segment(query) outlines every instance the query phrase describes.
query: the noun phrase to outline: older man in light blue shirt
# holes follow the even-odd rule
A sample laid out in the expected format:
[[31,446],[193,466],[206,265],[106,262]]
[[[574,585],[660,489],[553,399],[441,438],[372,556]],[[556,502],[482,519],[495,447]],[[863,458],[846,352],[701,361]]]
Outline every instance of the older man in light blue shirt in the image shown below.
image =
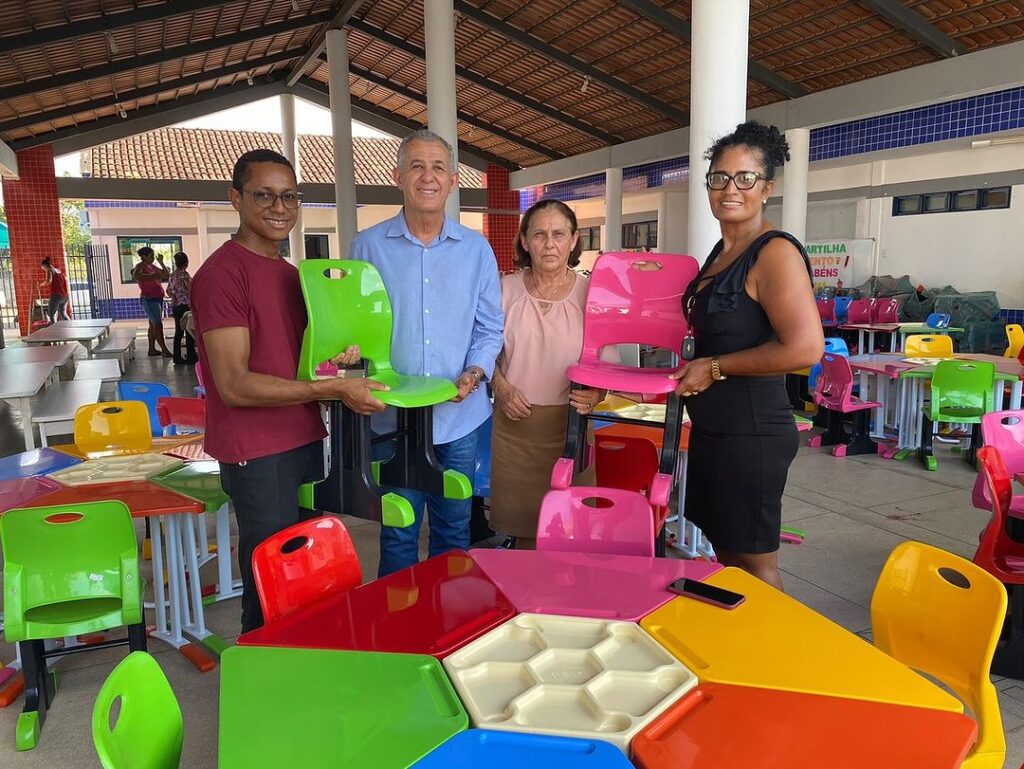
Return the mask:
[[[350,258],[371,262],[381,274],[390,298],[394,315],[391,357],[396,370],[404,374],[442,377],[455,381],[459,395],[451,402],[434,406],[434,451],[441,465],[473,479],[479,426],[490,416],[491,406],[483,382],[492,377],[495,360],[501,350],[504,318],[495,256],[485,238],[444,215],[445,201],[458,179],[451,148],[438,134],[419,130],[402,141],[398,154],[398,166],[393,173],[396,184],[403,190],[404,206],[399,214],[358,234],[353,240]],[[415,523],[408,528],[382,527],[380,577],[418,562],[418,541],[425,503],[429,512],[430,556],[469,545],[470,500],[461,501],[401,488],[396,491],[409,500],[416,515]]]

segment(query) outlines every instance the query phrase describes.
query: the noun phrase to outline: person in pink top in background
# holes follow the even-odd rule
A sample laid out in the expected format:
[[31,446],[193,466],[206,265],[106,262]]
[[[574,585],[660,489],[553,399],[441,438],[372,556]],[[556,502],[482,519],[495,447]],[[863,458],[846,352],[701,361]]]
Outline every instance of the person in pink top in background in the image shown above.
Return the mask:
[[162,320],[163,314],[164,290],[161,284],[169,279],[170,274],[163,262],[163,256],[155,254],[153,249],[147,246],[137,250],[141,261],[133,267],[131,275],[140,288],[140,301],[148,321],[149,356],[173,357],[165,342]]
[[[502,304],[505,315],[504,346],[498,360],[492,385],[496,407],[493,419],[490,526],[515,538],[515,548],[533,549],[541,499],[549,489],[550,470],[564,447],[570,406],[587,415],[604,396],[598,389],[571,390],[566,368],[578,362],[582,350],[584,310],[589,279],[571,269],[579,264],[581,249],[575,212],[559,200],[547,199],[534,204],[522,218],[515,246],[517,272],[502,277]],[[581,485],[593,485],[593,474],[584,472],[578,480]],[[609,359],[618,360],[613,350]]]

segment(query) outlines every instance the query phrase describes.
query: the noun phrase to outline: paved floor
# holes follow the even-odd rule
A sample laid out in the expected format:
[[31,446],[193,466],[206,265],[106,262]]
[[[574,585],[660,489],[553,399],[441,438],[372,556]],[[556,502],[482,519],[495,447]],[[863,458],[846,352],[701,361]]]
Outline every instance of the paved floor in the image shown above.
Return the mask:
[[[850,630],[870,638],[869,602],[874,583],[887,555],[895,545],[908,538],[923,541],[971,558],[987,516],[969,504],[974,472],[942,448],[938,448],[939,472],[929,474],[913,461],[891,462],[874,456],[836,459],[821,450],[802,448],[792,468],[784,504],[784,519],[804,530],[808,536],[802,545],[783,545],[781,559],[787,592]],[[0,765],[6,769],[98,767],[91,745],[89,726],[92,705],[99,686],[123,652],[115,649],[73,656],[61,662],[61,688],[35,751],[19,754],[13,750],[14,725],[21,702],[0,711]],[[182,768],[210,769],[216,766],[217,720],[219,671],[199,674],[188,661],[156,640],[150,648],[169,678],[184,712],[186,734]],[[997,679],[1008,746],[1006,768],[1018,769],[1024,759],[1024,681]],[[172,366],[167,359],[145,358],[144,351],[127,374],[133,379],[167,382],[176,394],[189,395],[194,382],[191,370]],[[346,518],[363,564],[364,579],[376,574],[378,525]],[[237,600],[208,607],[207,620],[213,630],[229,640],[236,637],[239,625]],[[0,456],[21,450],[21,427],[11,409],[0,402]],[[0,660],[11,658],[11,647],[0,644]]]

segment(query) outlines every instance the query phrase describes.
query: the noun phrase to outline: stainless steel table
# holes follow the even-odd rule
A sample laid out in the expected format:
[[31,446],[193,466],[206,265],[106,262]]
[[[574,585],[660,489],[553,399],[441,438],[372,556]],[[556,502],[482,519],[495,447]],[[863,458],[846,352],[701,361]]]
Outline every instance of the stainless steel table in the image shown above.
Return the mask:
[[20,411],[23,425],[23,431],[26,450],[35,449],[31,408],[31,398],[38,393],[52,377],[55,370],[51,363],[18,363],[0,365],[0,399],[8,400],[16,402]]
[[85,325],[83,321],[61,321],[39,330],[22,338],[22,342],[27,345],[50,344],[65,342],[79,342],[86,348],[88,355],[92,358],[92,352],[97,343],[109,333],[110,321],[101,318],[107,323],[96,325]]

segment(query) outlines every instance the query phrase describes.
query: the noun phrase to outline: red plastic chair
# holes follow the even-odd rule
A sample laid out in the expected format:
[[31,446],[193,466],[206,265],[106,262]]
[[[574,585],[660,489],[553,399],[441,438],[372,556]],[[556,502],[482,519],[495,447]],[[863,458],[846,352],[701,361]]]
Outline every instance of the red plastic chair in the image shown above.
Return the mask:
[[[605,488],[611,488],[636,492],[646,496],[649,492],[654,477],[658,471],[659,463],[658,449],[654,442],[646,438],[630,437],[602,436],[599,431],[595,435],[595,462],[597,486]],[[656,530],[660,530],[667,513],[667,508],[654,508]]]
[[874,301],[873,299],[862,298],[855,300],[848,305],[847,323],[852,324],[867,324],[872,322],[872,312]]
[[205,430],[206,403],[205,399],[198,398],[162,397],[157,400],[157,415],[160,426],[166,429],[171,426],[179,430],[184,429]]
[[899,319],[900,301],[896,298],[876,299],[872,308],[872,322],[877,323],[899,323]]
[[654,557],[654,514],[648,501],[639,493],[617,489],[578,486],[565,489],[550,490],[543,498],[539,515],[536,546],[537,550],[647,556]]
[[1007,532],[1009,503],[1012,493],[1012,482],[998,450],[992,446],[984,446],[977,453],[980,471],[986,482],[992,502],[992,517],[982,533],[973,561],[998,579],[1008,588],[1010,621],[1007,642],[997,651],[992,667],[993,673],[1020,679],[1024,677],[1024,543],[1013,540]]
[[[839,354],[825,353],[821,360],[822,370],[813,396],[815,404],[826,409],[826,431],[811,438],[808,445],[813,447],[833,446],[832,455],[838,457],[877,452],[881,450],[869,435],[869,424],[870,410],[882,406],[879,402],[863,400],[852,395],[854,380],[852,369],[847,358]],[[852,434],[847,436],[841,417],[846,414],[854,414]]]
[[299,522],[275,534],[257,546],[253,554],[253,574],[266,624],[271,624],[327,595],[345,592],[361,585],[362,577],[358,556],[348,531],[340,519],[331,515]]
[[836,321],[835,312],[835,304],[834,300],[822,299],[817,299],[816,303],[821,322],[828,325],[835,325]]
[[[1024,471],[1024,410],[1008,410],[988,413],[981,417],[982,444],[997,448],[1010,476]],[[972,492],[972,503],[978,509],[991,510],[991,499],[984,478],[979,473]],[[1008,513],[1012,518],[1024,518],[1024,494],[1012,496]]]
[[194,371],[198,382],[198,386],[194,388],[194,393],[197,398],[206,398],[206,391],[201,364],[197,361],[194,367]]

